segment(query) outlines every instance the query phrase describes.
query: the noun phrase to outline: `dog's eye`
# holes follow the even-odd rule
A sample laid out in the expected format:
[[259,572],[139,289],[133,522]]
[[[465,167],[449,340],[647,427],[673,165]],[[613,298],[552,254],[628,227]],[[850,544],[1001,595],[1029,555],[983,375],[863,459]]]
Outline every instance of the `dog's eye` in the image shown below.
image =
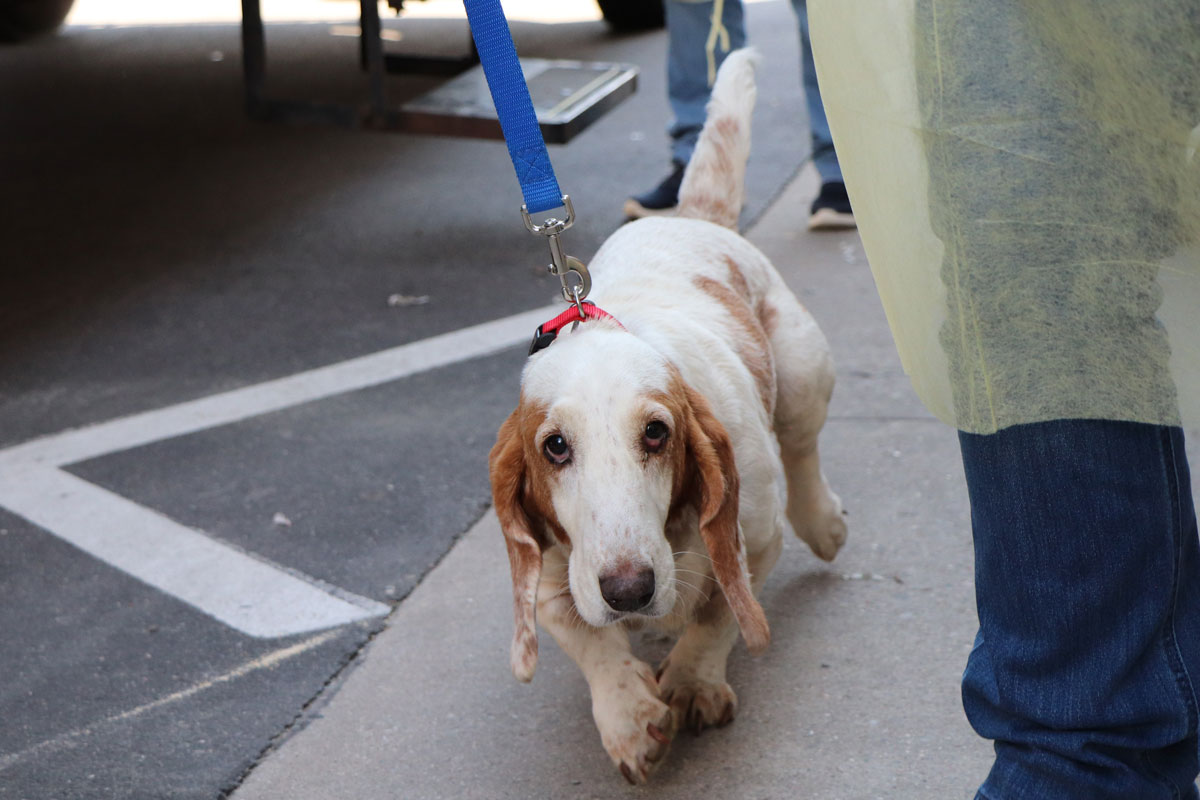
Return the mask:
[[570,459],[570,449],[565,439],[560,434],[555,434],[546,438],[543,444],[543,451],[546,457],[551,463],[559,465],[567,463]]
[[642,443],[645,450],[650,453],[656,453],[662,450],[666,443],[669,437],[669,430],[664,422],[655,420],[647,424],[643,436]]

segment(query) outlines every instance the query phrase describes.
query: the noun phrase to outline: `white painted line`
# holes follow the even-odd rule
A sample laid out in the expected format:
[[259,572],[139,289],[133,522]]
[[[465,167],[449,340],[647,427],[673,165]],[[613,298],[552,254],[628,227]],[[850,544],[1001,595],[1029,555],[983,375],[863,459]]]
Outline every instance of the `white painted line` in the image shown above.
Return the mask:
[[485,323],[328,366],[212,396],[44,437],[0,451],[0,463],[18,461],[33,464],[59,466],[223,425],[333,396],[386,383],[421,372],[486,355],[531,339],[537,326],[561,311],[560,305],[547,307]]
[[156,512],[58,469],[32,469],[19,476],[8,475],[0,492],[0,504],[104,562],[203,611],[223,623],[252,637],[270,638],[329,628],[387,614],[391,607],[365,598],[335,597],[324,588],[176,522]]
[[7,769],[35,755],[62,750],[73,746],[84,737],[93,733],[98,727],[128,720],[188,698],[206,690],[263,669],[272,668],[292,658],[319,647],[334,638],[337,632],[327,632],[269,653],[247,662],[228,672],[202,681],[144,704],[43,741],[15,753],[0,755],[0,771]]
[[263,638],[297,635],[384,615],[391,608],[368,598],[358,597],[245,552],[61,470],[64,465],[224,425],[309,402],[387,383],[410,375],[489,354],[527,340],[537,325],[558,313],[558,307],[546,307],[290,376],[165,408],[36,439],[0,451],[0,505],[101,560],[248,635]]

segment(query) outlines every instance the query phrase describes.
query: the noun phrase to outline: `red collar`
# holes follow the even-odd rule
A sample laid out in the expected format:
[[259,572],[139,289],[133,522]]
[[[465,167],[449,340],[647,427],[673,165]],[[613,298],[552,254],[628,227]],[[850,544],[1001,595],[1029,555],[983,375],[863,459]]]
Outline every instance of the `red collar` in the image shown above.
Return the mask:
[[611,321],[623,330],[623,326],[610,314],[597,307],[593,302],[584,301],[577,305],[573,304],[565,311],[551,320],[538,327],[529,351],[529,356],[549,346],[554,340],[562,328],[572,323],[585,321],[589,319],[602,319]]

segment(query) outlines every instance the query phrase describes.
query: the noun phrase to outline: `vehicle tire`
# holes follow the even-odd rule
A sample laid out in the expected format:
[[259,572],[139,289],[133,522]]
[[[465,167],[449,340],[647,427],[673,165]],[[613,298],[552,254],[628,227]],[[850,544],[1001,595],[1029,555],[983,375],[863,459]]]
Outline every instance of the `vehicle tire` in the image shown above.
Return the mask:
[[621,32],[629,32],[655,29],[665,27],[665,8],[662,0],[596,0],[605,21],[615,30]]
[[62,23],[71,9],[74,0],[0,0],[0,43],[8,43],[21,41],[56,30]]

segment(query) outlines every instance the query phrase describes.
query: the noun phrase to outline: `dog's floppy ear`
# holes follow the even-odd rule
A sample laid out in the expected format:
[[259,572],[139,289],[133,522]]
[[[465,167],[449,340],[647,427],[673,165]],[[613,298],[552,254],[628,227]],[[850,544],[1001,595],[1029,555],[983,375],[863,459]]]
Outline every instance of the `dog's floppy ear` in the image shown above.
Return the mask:
[[526,464],[521,436],[518,407],[502,425],[489,458],[489,471],[494,505],[505,540],[512,575],[515,630],[510,653],[511,668],[515,677],[523,682],[531,681],[537,664],[538,646],[535,617],[538,585],[542,566],[542,548],[523,505],[524,484],[526,479]]
[[691,411],[688,429],[688,454],[697,472],[700,499],[699,503],[700,533],[710,556],[717,581],[740,628],[749,651],[754,655],[762,654],[770,639],[769,627],[761,606],[753,595],[738,520],[738,503],[739,481],[730,437],[722,424],[716,419],[704,397],[689,387],[685,387],[686,399]]

